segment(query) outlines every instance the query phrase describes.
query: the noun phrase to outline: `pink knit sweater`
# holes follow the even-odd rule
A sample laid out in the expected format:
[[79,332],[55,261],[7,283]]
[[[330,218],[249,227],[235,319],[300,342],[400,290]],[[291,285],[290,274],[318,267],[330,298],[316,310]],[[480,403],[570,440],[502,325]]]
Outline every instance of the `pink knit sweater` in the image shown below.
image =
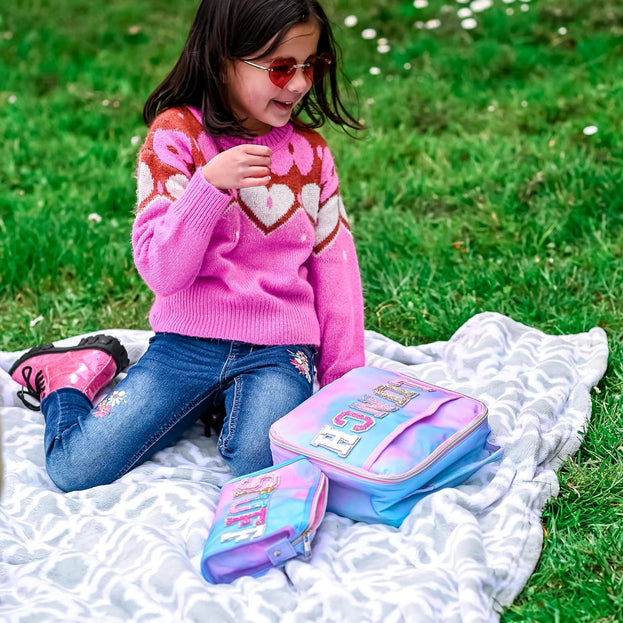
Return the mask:
[[139,155],[137,216],[133,229],[134,259],[139,272],[156,296],[149,318],[154,331],[240,341],[262,345],[309,344],[318,347],[318,379],[321,387],[364,362],[362,293],[356,252],[339,191],[333,160],[326,143],[316,131],[300,131],[289,124],[251,141],[272,148],[271,182],[266,186],[223,192],[207,183],[200,168],[219,152],[249,141],[231,137],[211,138],[202,129],[199,110],[187,107],[166,110],[154,122]]

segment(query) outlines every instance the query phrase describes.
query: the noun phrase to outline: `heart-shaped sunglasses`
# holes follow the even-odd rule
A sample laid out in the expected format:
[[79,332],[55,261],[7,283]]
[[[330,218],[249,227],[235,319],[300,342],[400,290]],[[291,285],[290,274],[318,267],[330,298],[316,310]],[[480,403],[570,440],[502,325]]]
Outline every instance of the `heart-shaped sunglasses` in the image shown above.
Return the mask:
[[319,82],[326,74],[332,61],[330,57],[325,54],[310,56],[306,62],[297,64],[295,58],[278,58],[272,61],[268,67],[257,64],[248,60],[242,59],[242,62],[249,65],[268,72],[270,81],[279,88],[283,88],[293,77],[297,69],[302,69],[306,77],[313,83]]

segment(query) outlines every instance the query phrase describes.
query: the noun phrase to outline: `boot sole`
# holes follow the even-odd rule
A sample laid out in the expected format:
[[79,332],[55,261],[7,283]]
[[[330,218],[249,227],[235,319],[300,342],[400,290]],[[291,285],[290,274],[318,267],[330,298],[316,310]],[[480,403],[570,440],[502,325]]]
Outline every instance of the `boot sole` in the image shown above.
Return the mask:
[[63,353],[84,350],[100,350],[110,355],[115,362],[117,368],[116,374],[126,369],[129,365],[129,360],[126,349],[117,338],[102,334],[98,334],[81,339],[77,345],[64,347],[58,347],[51,344],[45,344],[32,348],[19,358],[12,366],[9,371],[10,376],[25,362],[31,358],[42,354]]

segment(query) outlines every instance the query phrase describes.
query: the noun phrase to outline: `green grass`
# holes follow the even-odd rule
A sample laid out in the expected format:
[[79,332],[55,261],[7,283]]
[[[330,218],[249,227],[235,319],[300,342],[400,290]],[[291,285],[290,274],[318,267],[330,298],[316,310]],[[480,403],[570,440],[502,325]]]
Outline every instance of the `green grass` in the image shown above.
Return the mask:
[[[544,515],[544,549],[539,565],[521,595],[503,615],[503,621],[623,621],[623,428],[621,417],[623,342],[623,208],[621,174],[623,163],[623,5],[617,0],[536,0],[506,4],[500,0],[475,17],[479,25],[473,31],[462,28],[455,11],[468,5],[434,0],[421,10],[404,0],[335,0],[324,3],[336,22],[347,73],[357,88],[350,97],[368,128],[359,141],[327,128],[357,242],[365,291],[366,325],[408,345],[449,338],[460,325],[477,312],[494,310],[551,333],[579,333],[598,325],[607,330],[611,351],[608,371],[594,396],[593,418],[580,453],[560,470],[561,494],[547,505]],[[140,119],[143,101],[179,56],[196,1],[128,0],[94,3],[83,0],[35,0],[29,3],[5,3],[0,11],[0,139],[4,155],[0,163],[0,350],[10,350],[106,327],[146,328],[151,295],[133,268],[130,245],[137,148],[147,132]],[[387,37],[391,50],[382,54],[376,50],[378,37]],[[414,27],[414,23],[440,19],[438,28]],[[342,25],[350,13],[359,17],[354,29]],[[363,28],[375,28],[377,39],[362,39]],[[595,125],[598,133],[586,136],[583,129]]]

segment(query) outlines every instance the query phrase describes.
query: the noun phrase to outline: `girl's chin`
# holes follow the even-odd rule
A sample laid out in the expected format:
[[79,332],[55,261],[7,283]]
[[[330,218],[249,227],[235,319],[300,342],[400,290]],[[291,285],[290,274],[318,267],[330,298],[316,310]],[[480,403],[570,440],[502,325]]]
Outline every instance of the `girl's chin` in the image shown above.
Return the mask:
[[291,120],[294,104],[285,104],[272,100],[266,114],[262,115],[261,119],[256,118],[254,119],[248,118],[244,124],[245,128],[257,135],[267,134],[273,127],[283,127]]

